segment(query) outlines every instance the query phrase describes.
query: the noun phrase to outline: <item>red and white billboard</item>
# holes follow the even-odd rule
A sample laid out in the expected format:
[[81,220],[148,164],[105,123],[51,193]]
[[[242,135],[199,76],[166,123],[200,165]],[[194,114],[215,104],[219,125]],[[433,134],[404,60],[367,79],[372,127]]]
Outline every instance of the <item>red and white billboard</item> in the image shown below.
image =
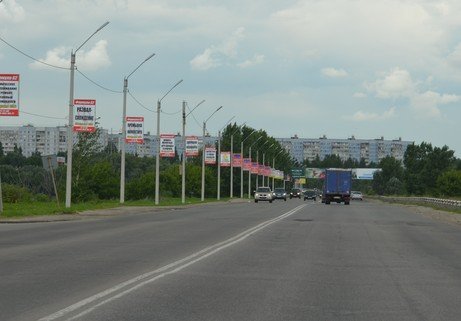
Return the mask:
[[125,142],[128,143],[136,143],[141,144],[144,142],[143,135],[143,127],[144,117],[126,117],[126,131]]
[[160,137],[160,157],[171,157],[169,158],[175,157],[175,135],[173,134],[161,134]]
[[251,165],[251,174],[258,174],[259,164],[256,162],[252,162]]
[[216,163],[216,148],[212,147],[206,147],[204,156],[205,156],[204,160],[205,164],[210,165],[215,165]]
[[259,164],[258,169],[258,175],[264,175],[265,169],[265,165]]
[[243,161],[243,170],[246,171],[250,171],[251,169],[251,158],[244,158]]
[[0,116],[19,116],[19,74],[0,74]]
[[74,99],[73,104],[74,105],[73,112],[74,116],[73,123],[73,132],[94,132],[96,129],[95,125],[96,113],[96,100],[92,99]]
[[242,165],[242,159],[241,154],[233,154],[233,161],[232,166],[235,167],[241,167]]
[[230,167],[230,161],[231,159],[230,152],[221,152],[221,156],[220,163],[221,167]]
[[187,136],[186,139],[185,156],[188,157],[195,157],[199,155],[198,138],[197,136]]

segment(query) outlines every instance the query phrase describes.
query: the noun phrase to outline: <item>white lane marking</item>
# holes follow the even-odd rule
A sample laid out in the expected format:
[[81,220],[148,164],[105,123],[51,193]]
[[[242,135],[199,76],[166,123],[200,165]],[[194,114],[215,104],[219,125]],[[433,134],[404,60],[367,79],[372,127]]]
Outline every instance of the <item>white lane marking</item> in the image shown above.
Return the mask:
[[127,289],[115,294],[100,302],[88,308],[77,315],[66,320],[72,320],[83,316],[94,310],[102,305],[110,302],[132,292],[145,285],[155,281],[168,275],[176,273],[191,265],[200,261],[220,251],[241,241],[272,224],[292,215],[307,205],[303,204],[277,217],[259,224],[227,240],[215,244],[177,261],[155,270],[143,274],[119,284],[106,290],[89,297],[50,315],[37,320],[40,321],[51,321],[65,316],[92,303],[124,288],[130,285],[133,285]]

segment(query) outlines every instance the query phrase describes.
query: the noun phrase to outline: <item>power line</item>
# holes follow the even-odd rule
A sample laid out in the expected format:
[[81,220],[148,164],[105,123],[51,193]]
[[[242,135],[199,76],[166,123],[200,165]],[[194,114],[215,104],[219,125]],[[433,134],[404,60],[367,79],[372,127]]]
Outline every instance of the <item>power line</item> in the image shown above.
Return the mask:
[[128,93],[131,97],[138,105],[147,110],[151,112],[155,112],[155,111],[148,108],[140,102],[139,101],[139,100],[134,97],[128,89]]
[[5,40],[1,37],[0,36],[0,41],[1,41],[13,49],[25,56],[37,62],[48,66],[51,67],[59,69],[69,70],[69,68],[65,67],[58,66],[50,64],[35,58],[22,51]]
[[26,112],[22,110],[20,110],[20,113],[22,113],[34,116],[45,118],[53,119],[64,120],[62,119],[66,120],[68,118],[64,117],[56,117],[44,115],[36,114],[28,112]]
[[186,101],[186,105],[189,111],[191,116],[192,116],[199,128],[202,128],[201,124],[199,122],[196,118],[194,114],[192,112],[187,102]]
[[104,90],[114,93],[119,93],[117,94],[123,93],[122,91],[118,91],[110,89],[99,84],[91,79],[82,72],[76,68],[77,72],[80,74],[89,81],[95,85],[99,87]]

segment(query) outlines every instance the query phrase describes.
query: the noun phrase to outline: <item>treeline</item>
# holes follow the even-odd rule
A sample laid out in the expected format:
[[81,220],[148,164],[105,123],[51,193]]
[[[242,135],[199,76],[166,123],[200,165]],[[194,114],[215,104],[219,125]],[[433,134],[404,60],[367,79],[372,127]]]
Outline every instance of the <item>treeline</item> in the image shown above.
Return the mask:
[[[110,144],[102,148],[98,144],[99,130],[94,133],[85,133],[79,134],[79,138],[73,149],[72,188],[72,202],[79,202],[102,199],[118,199],[120,194],[120,169],[121,157],[116,147]],[[50,172],[43,167],[41,154],[36,153],[29,157],[23,156],[21,149],[16,147],[13,152],[5,153],[0,143],[0,169],[4,198],[4,202],[15,202],[23,200],[40,200],[54,198],[54,190]],[[227,126],[223,131],[221,143],[221,151],[230,151],[231,135],[233,136],[233,147],[234,153],[240,153],[241,144],[244,140],[244,157],[248,157],[249,146],[253,145],[251,158],[254,162],[259,153],[259,162],[262,163],[262,156],[264,152],[266,164],[271,165],[276,155],[276,168],[288,172],[292,166],[292,161],[290,156],[273,137],[268,136],[264,130],[256,130],[247,126],[239,126],[234,123]],[[155,157],[137,157],[136,155],[126,154],[126,177],[125,196],[127,200],[153,199],[155,194]],[[180,158],[177,154],[175,158],[160,158],[160,197],[181,197],[181,191]],[[186,197],[200,197],[201,191],[201,152],[199,157],[188,158],[186,165]],[[211,166],[207,165],[205,172],[205,197],[212,198],[217,196],[217,165]],[[55,172],[59,197],[62,201],[65,195],[66,175],[66,165],[60,165]],[[230,168],[221,168],[221,195],[225,197],[230,195]],[[234,168],[233,195],[240,196],[240,168]],[[244,191],[248,191],[248,175],[245,171],[244,180]],[[255,179],[253,174],[252,184],[254,185]],[[67,156],[63,153],[57,156]]]
[[[303,165],[307,167],[328,168],[381,168],[381,171],[375,173],[373,181],[365,181],[355,180],[352,188],[369,193],[374,193],[380,195],[406,195],[444,197],[461,197],[461,159],[457,159],[454,155],[454,151],[445,146],[441,148],[433,146],[429,143],[424,142],[419,145],[414,144],[409,146],[404,155],[403,162],[389,156],[384,158],[377,164],[373,163],[366,165],[365,160],[357,161],[350,159],[343,161],[336,155],[331,155],[322,160],[318,158],[310,162],[306,160]],[[322,182],[318,180],[311,180],[308,184],[313,187],[321,187]]]

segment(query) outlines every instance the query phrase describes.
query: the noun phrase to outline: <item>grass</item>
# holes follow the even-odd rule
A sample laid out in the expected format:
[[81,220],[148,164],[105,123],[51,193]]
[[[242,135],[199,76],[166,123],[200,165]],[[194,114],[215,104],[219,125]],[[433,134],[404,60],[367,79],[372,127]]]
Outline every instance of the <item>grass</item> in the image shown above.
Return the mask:
[[[431,208],[437,210],[443,211],[455,214],[461,214],[461,208],[452,207],[448,206],[445,206],[423,202],[413,201],[403,200],[399,200],[398,197],[391,199],[382,198],[378,197],[370,197],[372,198],[380,200],[385,202],[390,203],[405,205],[413,205]],[[456,198],[449,198],[452,199],[458,199]]]
[[[119,202],[119,200],[105,200],[71,204],[71,208],[65,208],[63,203],[59,208],[56,202],[35,202],[13,203],[4,203],[4,211],[0,214],[0,218],[5,218],[36,216],[50,215],[71,214],[88,210],[106,209],[119,207],[122,206],[154,206],[154,200],[148,199],[147,200],[127,201],[122,205]],[[169,198],[161,198],[159,206],[179,206],[202,203],[200,198],[186,198],[186,204],[183,205],[180,198]],[[205,199],[205,203],[218,201],[215,199]],[[229,198],[222,198],[221,201],[227,201]]]

